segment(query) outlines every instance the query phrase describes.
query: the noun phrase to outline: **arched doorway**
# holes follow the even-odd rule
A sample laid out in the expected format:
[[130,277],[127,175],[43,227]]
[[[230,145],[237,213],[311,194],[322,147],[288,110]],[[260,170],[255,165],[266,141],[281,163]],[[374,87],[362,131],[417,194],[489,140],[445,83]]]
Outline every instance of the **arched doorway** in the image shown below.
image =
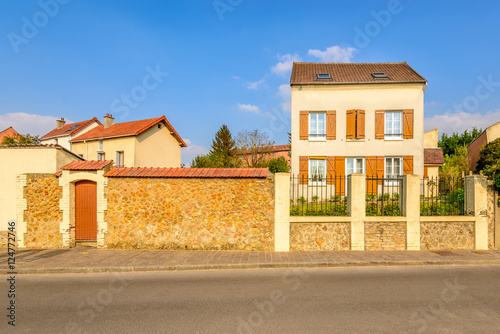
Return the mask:
[[97,240],[97,189],[96,182],[85,180],[75,182],[75,237],[76,241],[93,241]]

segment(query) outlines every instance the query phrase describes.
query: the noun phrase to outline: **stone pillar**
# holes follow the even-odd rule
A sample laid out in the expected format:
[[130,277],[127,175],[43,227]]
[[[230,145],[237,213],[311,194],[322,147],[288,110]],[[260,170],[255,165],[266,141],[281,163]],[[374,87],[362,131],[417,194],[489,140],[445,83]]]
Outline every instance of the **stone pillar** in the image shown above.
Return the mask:
[[480,250],[488,250],[488,229],[487,206],[487,177],[480,175],[470,175],[466,177],[466,191],[465,198],[467,199],[466,204],[466,209],[468,213],[473,212],[475,219],[475,249]]
[[290,223],[289,219],[290,215],[290,173],[275,173],[275,224],[274,228],[275,236],[275,251],[289,251],[290,247],[289,234],[290,236]]
[[364,242],[365,232],[364,224],[366,215],[366,175],[362,174],[352,174],[347,177],[348,187],[348,211],[351,217],[351,250],[364,250],[365,246]]
[[27,208],[27,201],[24,197],[24,189],[27,185],[27,175],[23,174],[17,175],[16,186],[16,239],[18,248],[25,248],[26,246],[24,240],[24,234],[27,233],[27,224],[25,220],[24,213]]
[[407,222],[406,230],[407,238],[406,242],[407,246],[407,250],[420,250],[420,179],[419,175],[405,175],[403,180],[404,202],[403,204]]
[[494,237],[494,249],[500,250],[500,209],[498,205],[500,197],[497,191],[495,191],[494,202],[493,206],[494,208]]

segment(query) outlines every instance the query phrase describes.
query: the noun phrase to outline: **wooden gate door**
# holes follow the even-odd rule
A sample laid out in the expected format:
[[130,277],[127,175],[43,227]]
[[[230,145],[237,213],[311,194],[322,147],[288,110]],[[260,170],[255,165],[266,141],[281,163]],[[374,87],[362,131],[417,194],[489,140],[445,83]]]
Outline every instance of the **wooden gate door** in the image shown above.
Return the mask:
[[97,202],[96,183],[91,181],[79,181],[75,183],[75,240],[97,240]]

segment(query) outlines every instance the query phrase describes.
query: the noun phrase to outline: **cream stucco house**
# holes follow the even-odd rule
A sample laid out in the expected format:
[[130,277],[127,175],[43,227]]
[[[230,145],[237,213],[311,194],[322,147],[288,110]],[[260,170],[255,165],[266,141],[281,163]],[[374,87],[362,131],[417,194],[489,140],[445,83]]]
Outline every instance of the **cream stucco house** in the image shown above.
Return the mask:
[[164,116],[148,119],[119,123],[115,123],[112,115],[107,114],[104,118],[104,125],[100,125],[81,135],[70,140],[72,151],[87,160],[113,160],[116,167],[181,167],[181,147],[188,147],[183,140]]
[[70,140],[77,137],[98,126],[102,125],[95,117],[91,119],[73,123],[66,124],[64,117],[56,121],[56,128],[51,131],[40,138],[40,142],[43,144],[50,144],[59,145],[71,151],[71,145]]
[[424,174],[424,97],[427,81],[407,64],[403,63],[294,63],[291,78],[292,148],[292,173],[301,177],[301,183],[307,183],[307,178],[325,182],[326,177],[345,176],[354,173],[362,173],[380,178],[388,178],[404,174]]

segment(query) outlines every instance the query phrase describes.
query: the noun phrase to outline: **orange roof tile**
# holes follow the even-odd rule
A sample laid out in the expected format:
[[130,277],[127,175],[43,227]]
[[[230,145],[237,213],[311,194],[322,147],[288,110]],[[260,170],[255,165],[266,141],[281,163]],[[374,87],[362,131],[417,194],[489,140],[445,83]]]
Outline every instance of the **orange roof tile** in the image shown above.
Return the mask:
[[12,128],[12,126],[6,129],[1,132],[0,133],[0,143],[2,142],[4,137],[8,136],[10,137],[14,135],[19,135],[19,133]]
[[63,170],[98,170],[102,169],[108,165],[112,163],[112,161],[74,161],[60,168]]
[[94,140],[106,138],[125,136],[136,136],[160,122],[163,122],[168,129],[173,133],[173,135],[182,147],[188,147],[183,140],[168,121],[164,115],[160,117],[120,123],[116,123],[106,129],[101,125],[92,129],[89,131],[69,141],[74,142],[86,140]]
[[[401,63],[294,63],[291,76],[290,84],[317,84],[370,83],[384,83],[405,82],[426,83],[427,81],[405,62]],[[373,78],[372,73],[382,72],[388,75],[388,79],[379,79]],[[317,74],[328,73],[331,75],[331,79],[317,79]]]
[[265,178],[268,174],[268,168],[153,168],[131,167],[121,167],[119,168],[115,168],[105,174],[106,177],[136,177],[167,178]]
[[51,138],[55,137],[66,136],[71,136],[77,133],[82,130],[89,125],[94,121],[101,125],[102,125],[98,120],[96,117],[92,118],[93,119],[78,122],[74,123],[65,124],[64,126],[58,129],[57,128],[44,135],[44,136],[40,138],[42,140]]

